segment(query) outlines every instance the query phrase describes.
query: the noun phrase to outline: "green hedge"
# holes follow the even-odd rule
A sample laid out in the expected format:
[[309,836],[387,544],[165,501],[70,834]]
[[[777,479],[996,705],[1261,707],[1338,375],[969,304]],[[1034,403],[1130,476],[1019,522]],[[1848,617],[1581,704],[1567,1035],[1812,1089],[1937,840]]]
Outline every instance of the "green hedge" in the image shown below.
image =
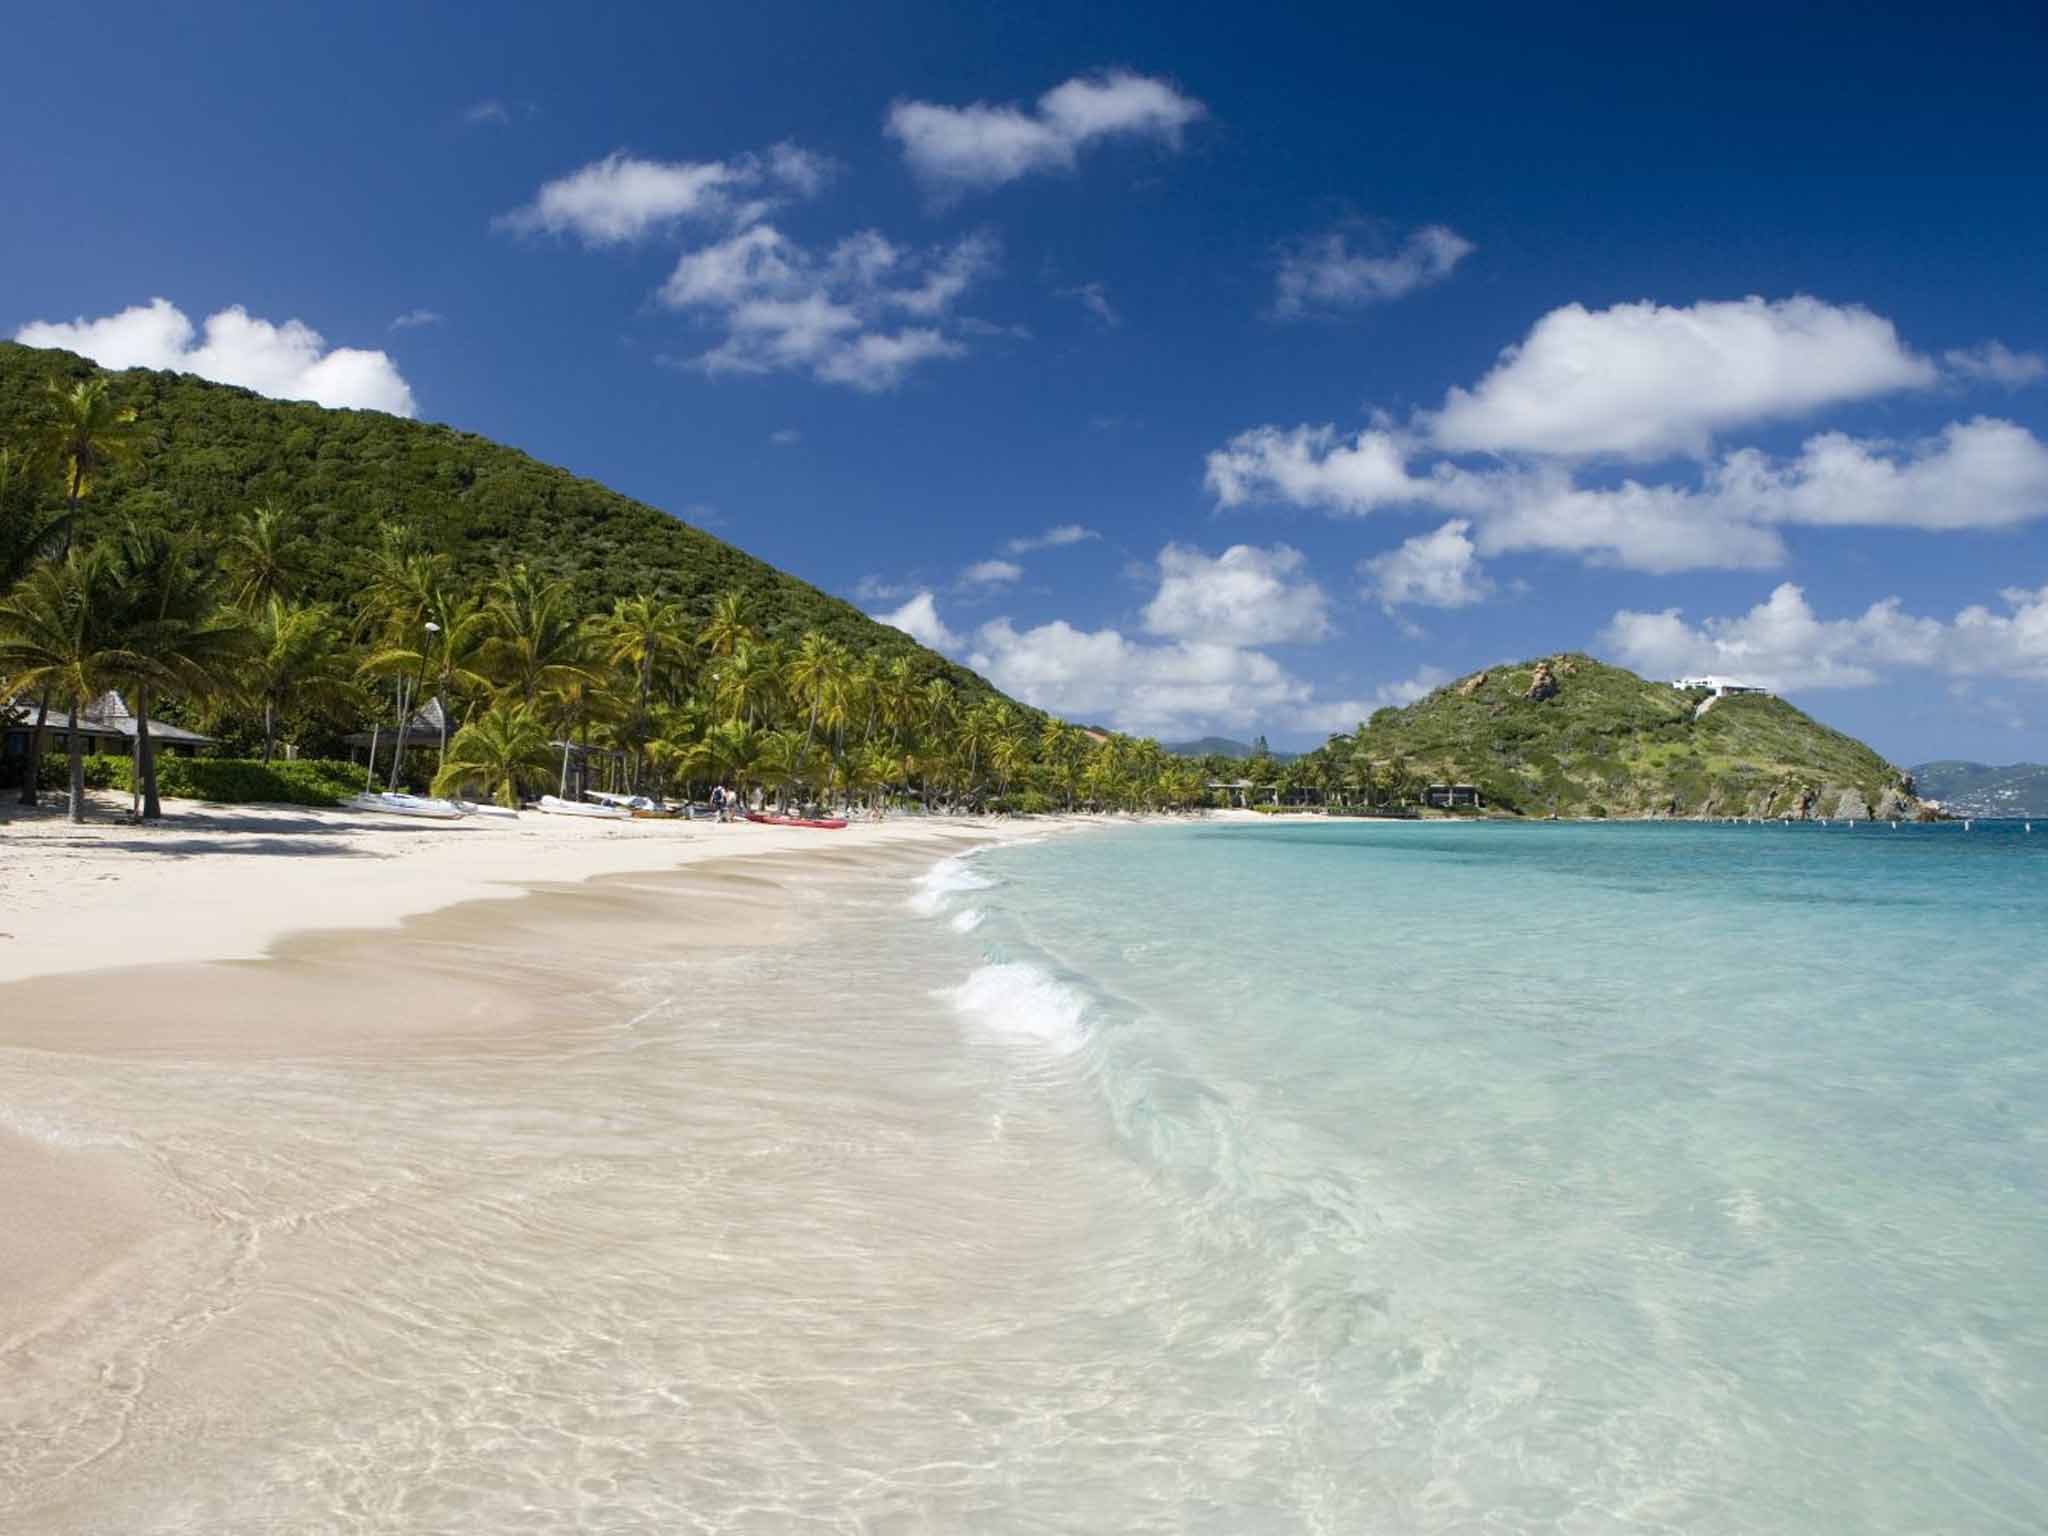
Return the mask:
[[[279,760],[266,765],[258,760],[159,756],[156,762],[159,793],[168,798],[187,798],[226,803],[278,803],[317,806],[334,806],[362,789],[362,767],[338,760],[315,759]],[[132,793],[132,764],[129,758],[103,755],[84,759],[85,780],[88,788]],[[68,762],[62,755],[46,755],[41,764],[40,783],[47,789],[62,791],[68,786]]]

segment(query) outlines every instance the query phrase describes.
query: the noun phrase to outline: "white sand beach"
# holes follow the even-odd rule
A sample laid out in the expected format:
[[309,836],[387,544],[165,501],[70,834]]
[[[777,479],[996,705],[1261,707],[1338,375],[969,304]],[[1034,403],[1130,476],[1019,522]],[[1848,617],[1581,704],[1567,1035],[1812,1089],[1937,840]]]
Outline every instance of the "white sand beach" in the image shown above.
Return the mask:
[[286,934],[308,930],[378,928],[477,897],[515,895],[525,885],[574,883],[602,875],[674,869],[709,859],[789,853],[835,857],[868,848],[1043,834],[1052,823],[902,816],[831,831],[740,823],[582,820],[527,812],[516,820],[480,816],[447,823],[341,810],[172,801],[165,820],[139,825],[125,818],[125,800],[101,796],[88,823],[74,826],[53,806],[26,814],[10,803],[0,809],[0,983],[43,975],[168,963],[257,958]]

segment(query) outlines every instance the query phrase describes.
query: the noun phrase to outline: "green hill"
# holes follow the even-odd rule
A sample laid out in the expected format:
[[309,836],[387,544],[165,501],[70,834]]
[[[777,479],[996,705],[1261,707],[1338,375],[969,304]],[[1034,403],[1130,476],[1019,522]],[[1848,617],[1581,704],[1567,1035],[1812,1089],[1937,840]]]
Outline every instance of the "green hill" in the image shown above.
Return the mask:
[[1918,814],[1909,778],[1865,745],[1812,719],[1782,699],[1758,695],[1709,699],[1705,691],[1684,692],[1575,652],[1471,674],[1404,708],[1380,710],[1356,736],[1339,736],[1312,755],[1340,784],[1365,778],[1403,783],[1456,782],[1476,784],[1494,809],[1529,815],[1869,817]]
[[[825,593],[655,508],[477,435],[382,414],[279,401],[184,374],[136,369],[116,375],[119,402],[136,410],[145,437],[139,454],[107,475],[86,506],[87,532],[132,516],[176,528],[222,529],[249,505],[268,500],[295,509],[311,549],[307,597],[349,605],[384,525],[405,520],[454,561],[454,576],[479,584],[513,561],[571,581],[584,611],[606,610],[615,599],[640,593],[664,595],[705,613],[720,592],[742,591],[768,640],[791,640],[810,628],[881,660],[912,654],[929,675],[944,675],[971,697],[995,692],[986,681]],[[33,409],[46,379],[89,377],[96,365],[71,353],[0,342],[0,432]]]

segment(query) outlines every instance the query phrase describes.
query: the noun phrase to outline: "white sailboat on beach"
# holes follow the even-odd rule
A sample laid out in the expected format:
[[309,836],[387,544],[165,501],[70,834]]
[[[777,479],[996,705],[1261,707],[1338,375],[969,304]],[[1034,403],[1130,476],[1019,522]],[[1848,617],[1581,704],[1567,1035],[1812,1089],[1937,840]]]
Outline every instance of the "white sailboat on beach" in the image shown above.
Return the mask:
[[452,801],[400,793],[366,792],[351,797],[343,803],[349,809],[440,820],[459,820],[465,815],[464,810]]
[[537,808],[546,814],[557,815],[578,816],[597,819],[630,820],[633,813],[629,810],[619,806],[571,801],[552,795],[544,795],[537,803]]

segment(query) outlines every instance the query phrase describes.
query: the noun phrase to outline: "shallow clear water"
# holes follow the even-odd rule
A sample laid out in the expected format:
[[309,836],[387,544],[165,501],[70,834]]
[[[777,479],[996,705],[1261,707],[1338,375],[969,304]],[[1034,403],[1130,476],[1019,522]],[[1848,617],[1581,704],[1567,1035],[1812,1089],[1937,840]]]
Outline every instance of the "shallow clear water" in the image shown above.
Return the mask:
[[1295,825],[1131,834],[991,852],[967,866],[992,884],[943,903],[975,912],[986,964],[957,999],[971,1031],[1006,1032],[1035,1091],[1093,1104],[1109,1130],[1102,1154],[1146,1180],[1165,1229],[1128,1251],[1130,1296],[1154,1330],[1132,1353],[1208,1394],[1207,1491],[1244,1497],[1216,1529],[1434,1531],[2020,1531],[2048,1526],[2048,835],[1985,823],[1961,827]]
[[[0,1531],[1482,1532],[2036,1531],[2048,1525],[2048,836],[1978,828],[1314,825],[1115,830],[819,882],[785,868],[796,945],[624,961],[517,1031],[336,1053],[5,1054],[0,1129],[132,1163],[169,1224],[38,1336],[0,1342]],[[545,925],[492,917],[510,951],[425,941],[405,965],[506,970],[515,951],[541,989],[592,964]],[[659,931],[705,887],[634,897]]]

